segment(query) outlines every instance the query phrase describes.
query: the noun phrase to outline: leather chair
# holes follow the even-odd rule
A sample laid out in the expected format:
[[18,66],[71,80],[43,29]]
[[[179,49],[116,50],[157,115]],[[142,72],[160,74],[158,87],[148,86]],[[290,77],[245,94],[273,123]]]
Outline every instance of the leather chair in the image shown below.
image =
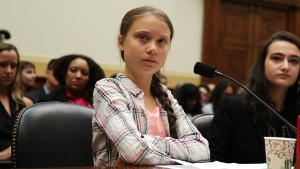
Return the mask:
[[21,168],[46,167],[82,166],[93,166],[92,151],[92,118],[94,114],[94,110],[93,109],[73,104],[61,102],[46,102],[42,103],[39,103],[27,108],[23,109],[18,116],[13,130],[12,149],[12,157],[13,167]]
[[198,115],[197,115],[192,118],[192,122],[196,127],[201,134],[206,138],[210,138],[211,134],[212,134],[211,131],[210,125],[211,125],[214,115],[215,114],[200,114]]

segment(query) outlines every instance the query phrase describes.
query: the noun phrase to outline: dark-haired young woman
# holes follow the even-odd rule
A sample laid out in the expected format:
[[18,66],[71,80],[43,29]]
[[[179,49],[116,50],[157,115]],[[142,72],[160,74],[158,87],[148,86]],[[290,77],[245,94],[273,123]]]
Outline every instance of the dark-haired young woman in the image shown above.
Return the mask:
[[98,81],[95,87],[94,94],[94,106],[96,113],[93,120],[93,152],[95,165],[115,165],[119,163],[128,163],[134,165],[145,165],[168,164],[174,163],[173,159],[177,159],[194,162],[209,160],[210,153],[207,140],[200,134],[173,97],[171,93],[166,86],[162,85],[156,74],[163,66],[170,48],[171,40],[173,36],[173,27],[170,20],[165,13],[160,10],[150,7],[140,7],[129,11],[123,18],[120,29],[118,41],[118,46],[125,64],[124,74],[118,74],[116,78],[109,78]]
[[62,88],[54,92],[49,96],[49,100],[56,101],[68,102],[88,107],[92,107],[93,101],[93,92],[95,84],[97,81],[105,77],[104,71],[102,69],[96,62],[89,57],[84,55],[78,54],[71,54],[60,57],[57,61],[53,74],[56,79],[59,83]]
[[[264,136],[291,137],[295,137],[295,133],[285,124],[253,97],[246,92],[238,96],[224,98],[216,112],[214,117],[212,126],[213,136],[209,139],[210,143],[211,155],[212,160],[216,160],[224,162],[249,163],[266,163],[265,155]],[[278,112],[279,114],[293,125],[296,125],[297,116],[300,114],[299,93],[299,79],[300,57],[300,40],[293,35],[287,32],[277,32],[270,37],[260,49],[257,60],[252,72],[249,83],[249,88],[259,97]]]

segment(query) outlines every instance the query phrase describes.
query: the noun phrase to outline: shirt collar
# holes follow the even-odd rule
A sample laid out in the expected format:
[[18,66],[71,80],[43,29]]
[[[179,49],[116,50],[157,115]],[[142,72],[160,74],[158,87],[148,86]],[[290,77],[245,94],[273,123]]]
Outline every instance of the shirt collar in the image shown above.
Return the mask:
[[117,73],[116,79],[122,83],[124,84],[125,88],[127,88],[129,92],[135,96],[136,97],[140,95],[141,95],[142,98],[144,94],[143,91],[139,88],[138,88],[136,84],[128,78],[125,74],[119,73],[118,75]]

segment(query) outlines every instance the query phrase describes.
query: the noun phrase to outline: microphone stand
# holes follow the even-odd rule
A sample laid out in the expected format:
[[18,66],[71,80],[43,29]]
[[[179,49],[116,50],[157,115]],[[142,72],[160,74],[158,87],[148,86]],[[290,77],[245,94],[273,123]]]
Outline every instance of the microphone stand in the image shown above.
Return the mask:
[[241,87],[249,93],[263,104],[263,105],[274,113],[276,117],[283,121],[295,134],[296,132],[296,128],[280,115],[272,108],[262,100],[246,87],[234,79],[229,76],[226,75],[222,73],[215,70],[215,73],[218,75],[226,78],[229,79]]

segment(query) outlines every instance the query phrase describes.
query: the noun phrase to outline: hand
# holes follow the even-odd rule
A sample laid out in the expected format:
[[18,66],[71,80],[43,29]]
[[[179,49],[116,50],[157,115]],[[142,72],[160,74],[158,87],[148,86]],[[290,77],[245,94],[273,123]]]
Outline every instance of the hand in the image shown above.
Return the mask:
[[10,158],[11,156],[11,146],[10,146],[4,150],[0,152],[0,160],[6,160]]

